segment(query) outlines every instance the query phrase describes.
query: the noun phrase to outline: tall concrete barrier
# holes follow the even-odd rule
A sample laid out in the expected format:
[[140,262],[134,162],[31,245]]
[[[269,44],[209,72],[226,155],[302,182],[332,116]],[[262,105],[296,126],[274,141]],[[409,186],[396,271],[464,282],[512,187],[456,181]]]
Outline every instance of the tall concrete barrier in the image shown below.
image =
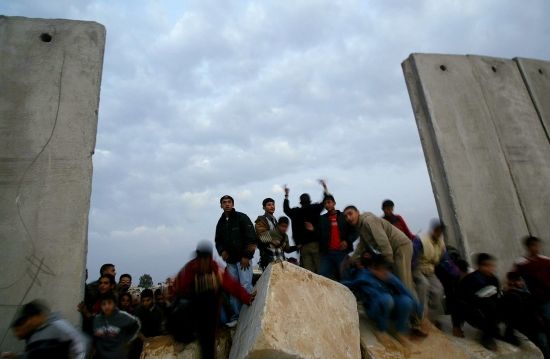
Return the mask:
[[[402,65],[428,168],[436,201],[440,215],[448,225],[447,241],[458,247],[469,259],[474,253],[487,252],[494,254],[500,261],[500,273],[510,269],[513,262],[523,251],[520,239],[529,233],[545,238],[549,233],[548,222],[543,219],[550,203],[550,190],[546,184],[550,179],[550,144],[542,121],[516,62],[509,60],[476,56],[412,54]],[[537,89],[544,88],[549,83],[537,83]]]
[[0,351],[17,349],[20,345],[10,332],[9,326],[19,305],[36,298],[41,298],[47,301],[53,309],[75,324],[79,323],[79,315],[76,310],[77,303],[82,299],[87,249],[87,235],[92,173],[92,157],[95,146],[100,85],[105,41],[105,30],[103,26],[92,22],[34,19],[0,16]]

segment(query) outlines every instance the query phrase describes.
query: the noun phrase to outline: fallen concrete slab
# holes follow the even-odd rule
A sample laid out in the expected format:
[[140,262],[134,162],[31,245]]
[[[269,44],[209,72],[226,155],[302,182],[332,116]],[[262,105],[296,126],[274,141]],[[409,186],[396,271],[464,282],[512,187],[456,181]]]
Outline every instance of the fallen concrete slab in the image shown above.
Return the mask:
[[325,359],[360,358],[359,321],[355,297],[347,287],[290,263],[277,263],[269,266],[256,284],[257,296],[251,307],[244,307],[241,313],[230,354],[230,359],[291,359],[321,358]]
[[0,350],[13,351],[23,344],[15,339],[8,328],[17,309],[22,304],[38,297],[47,301],[54,311],[59,311],[75,325],[81,320],[75,306],[83,299],[92,173],[92,157],[95,146],[100,87],[105,41],[105,28],[98,23],[81,21],[36,19],[0,16],[0,261],[1,265],[0,286]]

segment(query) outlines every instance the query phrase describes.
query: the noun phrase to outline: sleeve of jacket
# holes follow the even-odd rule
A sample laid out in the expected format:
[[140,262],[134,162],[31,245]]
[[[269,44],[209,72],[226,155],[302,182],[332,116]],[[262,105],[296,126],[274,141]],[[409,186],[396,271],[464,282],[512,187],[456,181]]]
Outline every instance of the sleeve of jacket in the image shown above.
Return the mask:
[[352,255],[352,260],[359,260],[362,256],[364,252],[365,252],[367,247],[366,246],[363,238],[360,238],[359,242],[355,250]]
[[292,219],[293,219],[294,214],[294,210],[290,207],[289,202],[290,201],[286,198],[285,197],[283,204],[283,209],[285,214]]
[[413,254],[411,262],[411,266],[413,270],[418,266],[418,261],[423,251],[423,245],[421,240],[417,235],[413,240],[412,242],[413,246]]
[[[387,261],[393,264],[394,263],[393,252],[390,241],[383,226],[383,222],[384,220],[374,216],[375,220],[371,220],[366,223],[370,228],[375,241],[378,246],[381,253]],[[389,222],[385,222],[390,226]]]
[[123,322],[124,337],[124,341],[129,342],[134,340],[137,336],[141,329],[141,324],[138,318],[129,314],[130,313],[122,312],[118,312],[120,313],[125,317],[124,324]]
[[405,235],[411,239],[414,238],[414,233],[413,235],[409,228],[404,219],[399,215],[397,215],[397,216],[403,227]]
[[244,289],[245,288],[231,276],[228,271],[224,271],[222,277],[222,288],[227,292],[240,300],[243,304],[250,304],[251,297],[249,293]]
[[252,259],[254,255],[254,251],[250,252],[246,252],[246,247],[251,244],[257,245],[257,238],[256,233],[254,230],[254,226],[250,219],[247,215],[243,214],[240,218],[241,235],[243,236],[243,241],[245,248],[243,248],[243,256],[248,257],[246,258]]
[[265,220],[265,217],[261,216],[258,216],[255,222],[255,231],[257,236],[259,237],[261,234],[270,230],[269,225]]
[[220,219],[217,223],[215,233],[215,243],[216,249],[220,257],[224,249],[223,237],[221,231]]

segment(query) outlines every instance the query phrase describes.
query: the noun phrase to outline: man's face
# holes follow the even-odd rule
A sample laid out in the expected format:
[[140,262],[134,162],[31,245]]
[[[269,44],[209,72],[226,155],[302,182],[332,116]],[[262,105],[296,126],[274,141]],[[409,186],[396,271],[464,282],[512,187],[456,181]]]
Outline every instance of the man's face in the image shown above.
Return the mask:
[[144,297],[142,298],[141,299],[141,305],[146,309],[148,309],[152,307],[153,303],[153,298],[151,297]]
[[109,267],[105,270],[104,274],[110,274],[114,276],[115,278],[116,276],[116,270],[114,266],[110,267]]
[[275,211],[275,203],[273,202],[269,202],[263,207],[265,212],[268,214],[273,215],[273,214]]
[[122,288],[127,290],[131,285],[131,280],[130,278],[125,276],[125,277],[120,278],[119,282],[119,286]]
[[112,286],[109,279],[104,277],[99,280],[99,284],[98,289],[101,294],[103,294],[107,292],[112,289]]
[[331,212],[335,210],[335,201],[334,201],[330,199],[326,199],[324,203],[325,209],[329,212]]
[[109,299],[105,300],[102,300],[100,305],[102,311],[105,316],[111,316],[113,313],[115,309],[115,304],[113,300]]
[[131,298],[125,295],[121,297],[120,303],[122,308],[127,308],[131,307],[132,303],[132,302]]
[[521,278],[519,279],[509,280],[508,283],[508,287],[518,289],[524,289],[525,285],[525,282]]
[[528,251],[531,256],[536,256],[540,254],[541,250],[540,251],[541,245],[540,247],[540,242],[534,242],[528,247]]
[[162,303],[160,304],[164,303],[164,296],[161,292],[161,294],[157,294],[155,297],[155,302],[158,303]]
[[233,201],[230,199],[223,199],[221,203],[221,208],[222,208],[224,212],[229,212],[233,209],[234,205]]
[[443,232],[442,228],[440,227],[436,227],[432,232],[432,238],[435,240],[439,239],[442,236]]
[[495,261],[491,260],[490,260],[483,262],[478,268],[480,272],[488,276],[494,276],[496,272],[496,265]]
[[391,206],[385,206],[387,207],[383,207],[383,212],[385,216],[389,216],[393,215],[393,209],[395,209]]
[[347,209],[344,213],[345,218],[348,223],[355,226],[358,224],[359,220],[359,212],[353,209]]
[[46,315],[42,314],[38,314],[30,317],[26,320],[19,326],[13,328],[16,337],[21,340],[27,338],[29,334],[30,334],[36,329],[42,325],[46,320]]
[[288,224],[284,223],[280,223],[279,225],[278,223],[278,228],[281,233],[286,233],[288,229]]

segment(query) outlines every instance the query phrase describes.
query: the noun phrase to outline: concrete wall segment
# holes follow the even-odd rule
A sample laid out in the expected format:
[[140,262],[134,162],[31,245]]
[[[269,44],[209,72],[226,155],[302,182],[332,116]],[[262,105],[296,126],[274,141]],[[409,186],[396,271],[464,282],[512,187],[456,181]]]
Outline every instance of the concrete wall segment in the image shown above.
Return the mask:
[[8,327],[18,306],[35,298],[45,299],[53,308],[75,324],[80,323],[76,305],[82,299],[87,247],[87,230],[91,188],[92,162],[97,126],[97,115],[105,39],[105,29],[101,24],[78,21],[34,19],[0,16],[0,273],[0,350],[13,350],[20,346],[12,336]]

